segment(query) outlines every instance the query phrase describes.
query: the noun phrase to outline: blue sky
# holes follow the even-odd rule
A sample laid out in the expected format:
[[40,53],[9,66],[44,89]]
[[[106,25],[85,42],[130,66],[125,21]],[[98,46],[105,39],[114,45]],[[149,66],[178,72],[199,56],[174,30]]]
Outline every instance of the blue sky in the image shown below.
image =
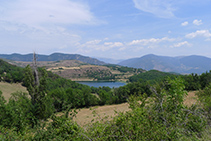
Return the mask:
[[169,56],[200,55],[211,57],[211,0],[0,0],[0,54],[6,54],[17,53],[26,54],[34,51],[40,54],[50,54],[56,52],[75,54],[79,54],[92,57],[98,57],[118,59],[124,59],[136,57],[140,57],[147,54],[152,54]]

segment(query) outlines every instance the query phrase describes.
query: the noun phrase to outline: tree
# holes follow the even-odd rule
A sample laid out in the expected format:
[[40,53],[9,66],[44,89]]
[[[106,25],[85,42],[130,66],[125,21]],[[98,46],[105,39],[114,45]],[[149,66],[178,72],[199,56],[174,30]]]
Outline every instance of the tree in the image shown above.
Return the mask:
[[29,65],[25,68],[24,85],[26,86],[30,96],[31,96],[32,110],[33,115],[38,119],[43,119],[48,118],[45,116],[49,116],[50,113],[46,115],[47,109],[50,109],[46,106],[51,106],[51,103],[50,105],[46,105],[46,102],[49,102],[49,99],[46,98],[47,84],[46,77],[47,79],[47,74],[46,70],[42,69],[40,69],[40,74],[38,71],[36,63],[36,56],[34,52],[33,65],[33,71],[32,69]]

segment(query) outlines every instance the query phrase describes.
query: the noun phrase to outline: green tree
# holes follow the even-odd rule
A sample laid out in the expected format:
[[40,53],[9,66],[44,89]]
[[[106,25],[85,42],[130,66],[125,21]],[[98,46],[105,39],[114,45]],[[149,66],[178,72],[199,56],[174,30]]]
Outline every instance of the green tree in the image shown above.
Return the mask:
[[[47,88],[47,74],[46,70],[42,69],[38,70],[40,71],[38,72],[36,64],[36,60],[34,56],[34,66],[32,71],[32,69],[29,65],[25,68],[24,83],[25,87],[26,86],[30,96],[31,96],[31,102],[32,104],[31,111],[36,118],[39,119],[45,119],[51,114],[46,110],[50,108],[47,106],[53,106],[49,103],[50,101],[50,100],[46,98]],[[48,105],[46,104],[47,102],[48,104]],[[46,114],[47,113],[49,114]]]
[[6,101],[3,96],[1,90],[0,92],[0,125],[2,125],[4,120],[6,116],[6,104],[5,106]]
[[200,90],[197,94],[198,97],[200,102],[205,110],[206,112],[207,117],[209,122],[210,122],[210,126],[211,124],[211,82],[204,90]]

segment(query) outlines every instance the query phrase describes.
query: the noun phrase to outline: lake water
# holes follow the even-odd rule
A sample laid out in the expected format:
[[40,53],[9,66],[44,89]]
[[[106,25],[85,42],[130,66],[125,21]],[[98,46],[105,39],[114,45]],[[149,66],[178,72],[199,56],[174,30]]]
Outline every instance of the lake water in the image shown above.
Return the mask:
[[126,83],[120,82],[78,82],[78,83],[90,86],[91,88],[91,86],[99,88],[97,87],[103,87],[103,86],[112,88],[115,87],[113,88],[118,88],[118,87],[126,85]]

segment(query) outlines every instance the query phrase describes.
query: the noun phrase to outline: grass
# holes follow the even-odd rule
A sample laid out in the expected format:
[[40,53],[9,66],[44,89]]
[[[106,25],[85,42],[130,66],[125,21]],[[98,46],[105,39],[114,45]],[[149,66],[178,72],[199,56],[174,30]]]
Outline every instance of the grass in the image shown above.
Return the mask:
[[17,92],[18,91],[27,92],[26,88],[24,87],[19,83],[15,83],[9,84],[11,83],[0,82],[0,91],[1,89],[3,96],[6,98],[4,99],[8,101],[11,95],[11,93]]
[[197,99],[196,95],[195,95],[197,91],[191,91],[189,92],[188,93],[188,94],[184,101],[184,104],[189,107],[194,104],[196,104],[197,100]]
[[[112,117],[116,116],[116,112],[114,111],[121,112],[125,112],[130,110],[129,108],[129,104],[127,103],[121,103],[123,104],[109,105],[101,106],[97,106],[89,108],[77,109],[77,114],[75,118],[74,116],[74,121],[76,121],[79,125],[83,126],[89,123],[91,123],[92,120],[99,120],[102,118],[108,117],[108,120],[112,119]],[[13,84],[2,82],[0,82],[0,90],[2,91],[3,95],[7,101],[8,101],[11,95],[11,93],[17,92],[18,91],[27,92],[26,88],[24,87],[20,84],[13,83]],[[188,92],[188,96],[186,98],[184,102],[185,105],[190,106],[193,104],[194,104],[198,101],[197,100],[195,95],[196,91],[191,91],[193,92]]]
[[129,104],[127,103],[122,103],[124,104],[109,105],[101,106],[97,106],[89,108],[84,108],[79,110],[78,108],[77,112],[78,112],[76,116],[73,120],[77,122],[78,124],[82,126],[88,124],[89,122],[90,124],[92,120],[100,120],[102,118],[108,117],[108,120],[115,116],[116,116],[115,111],[120,112],[125,112],[130,110],[129,108]]
[[[89,108],[78,109],[77,112],[76,117],[74,117],[74,121],[76,121],[79,125],[83,126],[89,123],[93,120],[99,120],[103,118],[108,117],[108,120],[112,119],[112,117],[116,116],[116,112],[114,111],[121,112],[125,112],[130,110],[129,105],[128,103],[122,103],[124,104],[109,105],[101,106],[97,106]],[[190,107],[191,105],[196,103],[197,101],[197,97],[195,95],[196,91],[190,91],[192,92],[188,92],[188,96],[186,98],[184,102],[184,104]]]

